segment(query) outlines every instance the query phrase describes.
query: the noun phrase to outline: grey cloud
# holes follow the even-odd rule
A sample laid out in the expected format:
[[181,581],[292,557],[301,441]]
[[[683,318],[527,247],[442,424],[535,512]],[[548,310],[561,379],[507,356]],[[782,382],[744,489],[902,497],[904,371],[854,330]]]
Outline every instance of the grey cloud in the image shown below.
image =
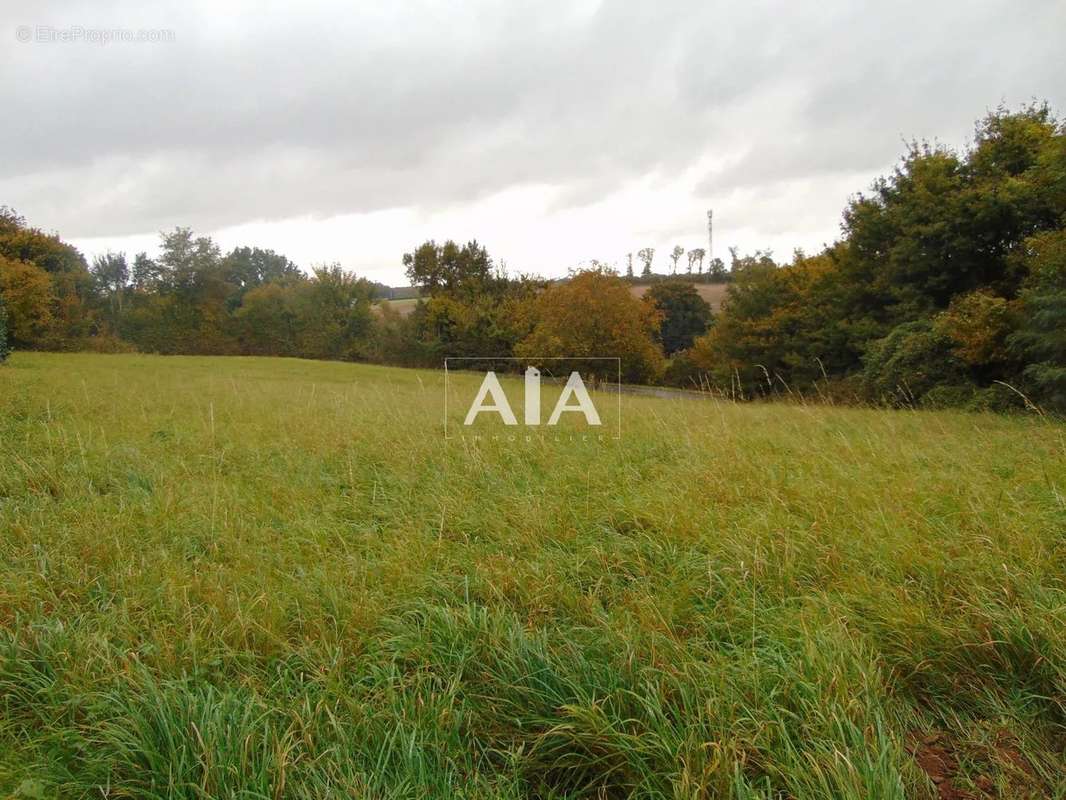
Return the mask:
[[[0,131],[0,198],[37,222],[72,236],[121,235],[187,223],[208,230],[252,220],[367,211],[400,206],[449,207],[521,184],[555,184],[561,204],[585,204],[642,175],[676,173],[710,156],[724,164],[696,188],[706,194],[756,189],[779,181],[878,169],[898,154],[900,136],[952,133],[1002,96],[1016,102],[1035,94],[1062,103],[1055,36],[1066,16],[1055,1],[1033,3],[1024,17],[1013,3],[822,4],[805,8],[758,2],[739,7],[700,0],[653,4],[607,0],[600,3],[398,3],[352,11],[347,4],[302,5],[296,15],[269,4],[249,4],[236,14],[208,4],[56,4],[2,14],[1,97],[7,121]],[[173,28],[176,42],[159,44],[17,44],[11,31],[20,24]]]

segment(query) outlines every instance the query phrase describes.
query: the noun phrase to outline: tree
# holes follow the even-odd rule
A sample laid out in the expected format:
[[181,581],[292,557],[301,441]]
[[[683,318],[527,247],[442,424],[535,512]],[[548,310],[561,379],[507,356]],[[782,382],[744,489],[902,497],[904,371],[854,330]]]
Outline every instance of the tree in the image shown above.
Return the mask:
[[474,239],[460,248],[452,239],[439,246],[432,240],[426,242],[410,253],[405,253],[402,260],[409,280],[425,294],[430,295],[445,294],[469,297],[493,291],[498,282],[493,270],[493,263],[485,248]]
[[634,276],[633,265],[633,253],[629,252],[627,255],[627,262],[626,277],[631,280]]
[[237,288],[237,298],[243,296],[245,292],[270,282],[295,281],[305,277],[299,267],[285,256],[277,253],[272,250],[255,247],[236,247],[222,259],[221,265],[226,281]]
[[7,328],[11,344],[20,348],[42,347],[49,343],[55,302],[53,279],[46,271],[31,263],[0,256],[0,295],[6,307],[7,315]]
[[457,297],[450,294],[438,293],[420,305],[412,315],[418,340],[423,347],[420,353],[430,356],[430,364],[440,366],[446,357],[510,356],[516,343],[532,329],[528,306],[544,283],[524,278],[508,279],[500,278],[491,294]]
[[295,304],[298,352],[302,357],[324,359],[353,359],[360,355],[363,341],[368,334],[372,323],[371,299],[372,291],[369,282],[341,269],[337,263],[313,268],[312,279],[295,284]]
[[163,277],[163,269],[143,251],[135,256],[131,272],[133,288],[137,291],[143,292],[154,291],[160,287]]
[[699,247],[693,247],[693,249],[689,251],[689,272],[692,272],[692,265],[696,265],[696,273],[700,275],[704,274],[704,259],[707,255],[707,251]]
[[171,286],[181,290],[190,288],[202,280],[204,275],[217,268],[221,257],[219,248],[210,237],[195,237],[191,229],[178,226],[171,232],[161,234],[160,253],[157,262]]
[[1021,293],[1021,301],[1023,310],[1021,327],[1008,340],[1009,344],[1022,355],[1027,363],[1023,371],[1039,399],[1060,410],[1066,410],[1066,229],[1034,236],[1026,242],[1027,258],[1031,271]]
[[233,300],[238,294],[238,287],[231,282],[222,267],[220,249],[210,237],[195,237],[189,228],[177,227],[172,232],[161,234],[160,253],[156,261],[162,276],[158,290],[167,300],[162,307],[166,312],[160,321],[163,352],[218,354],[234,351],[237,346],[230,323]]
[[293,356],[322,359],[349,360],[363,356],[374,321],[370,303],[374,290],[370,283],[332,264],[315,267],[310,278],[282,273],[278,278],[248,290],[234,315],[242,352],[253,355]]
[[244,294],[241,305],[235,313],[242,352],[249,355],[280,356],[300,356],[299,343],[300,320],[297,305],[297,292],[294,284],[287,285],[277,282],[270,282],[250,289]]
[[737,378],[746,394],[784,390],[782,383],[813,382],[824,377],[823,369],[832,374],[855,368],[861,354],[851,348],[850,329],[838,319],[839,273],[830,254],[801,259],[779,268],[765,251],[751,256],[734,256],[735,277],[728,287],[723,305],[711,330],[694,343],[691,356],[696,366],[720,383],[734,386]]
[[643,264],[642,277],[652,277],[652,263],[654,258],[655,250],[654,248],[647,247],[638,251],[637,255]]
[[90,268],[96,293],[105,301],[112,328],[117,328],[122,314],[123,302],[130,276],[130,271],[124,254],[109,251],[105,254],[95,257]]
[[[622,279],[601,271],[585,271],[576,274],[569,281],[551,286],[530,301],[529,313],[533,323],[532,331],[515,346],[515,354],[536,366],[538,358],[563,357],[590,360],[576,362],[571,368],[601,379],[614,378],[618,371],[613,361],[591,360],[602,358],[620,358],[623,381],[649,382],[657,379],[665,366],[661,350],[654,340],[662,314],[653,306],[634,297]],[[555,368],[550,362],[543,362],[544,369]]]
[[[75,248],[61,241],[59,237],[28,226],[23,218],[7,207],[0,207],[0,255],[9,260],[32,265],[47,274],[51,284],[51,299],[47,329],[39,331],[36,346],[67,347],[90,334],[92,326],[92,314],[87,302],[92,296],[92,280],[83,257]],[[9,302],[9,325],[20,326],[19,313]]]
[[1001,108],[978,123],[974,145],[964,152],[926,143],[912,143],[895,172],[875,182],[869,194],[861,194],[850,203],[844,214],[845,247],[840,264],[851,286],[850,315],[867,319],[876,338],[902,322],[925,318],[947,307],[955,296],[984,288],[1010,301],[1016,297],[1026,274],[1025,260],[1017,257],[1025,239],[1044,230],[1060,229],[1066,206],[1066,137],[1046,105],[1032,105],[1012,114]]
[[709,281],[718,283],[725,282],[729,275],[724,263],[720,258],[714,258],[709,261],[707,274]]
[[711,308],[691,283],[680,279],[660,282],[653,285],[644,296],[645,300],[653,305],[662,315],[659,337],[666,355],[671,355],[676,352],[691,347],[695,339],[705,333],[713,320]]
[[672,274],[676,274],[677,270],[677,264],[680,258],[684,253],[685,251],[683,247],[679,245],[675,245],[672,250],[670,256],[672,263]]
[[418,335],[418,311],[404,316],[387,302],[378,307],[378,314],[371,329],[366,348],[367,358],[375,362],[410,367],[435,367],[441,365],[438,356]]
[[689,251],[696,262],[696,269],[700,275],[704,274],[704,260],[707,256],[707,251],[699,247],[694,247],[694,250]]

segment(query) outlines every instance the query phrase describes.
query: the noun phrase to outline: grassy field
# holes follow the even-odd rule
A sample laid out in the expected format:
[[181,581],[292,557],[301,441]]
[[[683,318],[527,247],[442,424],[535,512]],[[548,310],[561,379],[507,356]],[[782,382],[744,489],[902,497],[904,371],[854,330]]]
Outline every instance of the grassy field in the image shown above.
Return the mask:
[[[0,797],[424,798],[933,798],[1066,796],[1066,426],[1042,418],[624,398],[622,440],[443,440],[443,373],[276,359],[18,354],[0,370]],[[453,422],[460,422],[477,377],[452,375]]]
[[407,316],[413,312],[416,307],[418,302],[418,298],[406,298],[402,299],[381,301],[383,302],[375,304],[374,308],[379,309],[383,303],[388,303],[389,307],[396,311],[402,316]]

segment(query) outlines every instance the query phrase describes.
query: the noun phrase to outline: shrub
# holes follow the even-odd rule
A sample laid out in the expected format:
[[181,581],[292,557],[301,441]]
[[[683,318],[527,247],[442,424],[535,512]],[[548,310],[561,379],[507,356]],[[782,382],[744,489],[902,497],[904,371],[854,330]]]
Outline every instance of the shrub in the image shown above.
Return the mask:
[[967,404],[967,409],[975,411],[988,411],[1001,412],[1022,410],[1026,408],[1026,402],[1020,394],[1007,386],[1000,383],[996,383],[973,393],[972,397]]
[[921,404],[924,408],[938,409],[967,407],[974,399],[976,395],[974,386],[967,384],[960,385],[939,385],[932,388],[922,397]]
[[674,386],[690,389],[700,388],[705,381],[705,373],[701,371],[692,358],[689,350],[682,350],[675,353],[669,362],[662,380],[665,385]]
[[863,376],[867,391],[873,399],[886,400],[898,405],[912,405],[918,402],[936,386],[958,387],[968,383],[968,371],[965,363],[954,354],[955,341],[936,331],[929,319],[900,324],[885,337],[874,342],[866,352]]

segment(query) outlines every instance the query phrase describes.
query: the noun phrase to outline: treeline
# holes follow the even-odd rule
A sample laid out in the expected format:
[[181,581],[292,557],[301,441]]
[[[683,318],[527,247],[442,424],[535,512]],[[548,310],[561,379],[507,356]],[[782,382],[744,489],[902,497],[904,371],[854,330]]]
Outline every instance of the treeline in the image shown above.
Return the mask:
[[[159,255],[107,253],[87,264],[79,252],[55,236],[31,227],[15,213],[5,208],[0,213],[0,307],[7,311],[9,344],[20,349],[138,351],[164,354],[296,356],[305,358],[373,361],[398,365],[440,367],[445,357],[572,356],[621,356],[627,381],[657,381],[664,371],[659,311],[633,296],[619,277],[604,270],[583,271],[564,284],[504,273],[479,243],[427,242],[402,258],[409,278],[423,295],[412,314],[402,315],[387,302],[373,303],[383,288],[332,265],[314,267],[308,275],[282,254],[241,246],[224,255],[210,237],[198,237],[184,227],[161,235]],[[710,310],[689,285],[670,289],[664,284],[653,291],[667,297],[672,291],[693,297],[704,315],[682,345],[691,345],[695,335],[708,329]]]
[[710,332],[684,356],[692,373],[705,373],[716,383],[754,394],[831,387],[850,397],[909,405],[1003,408],[1024,403],[1023,394],[1043,406],[1066,409],[1066,131],[1045,105],[1034,105],[1013,114],[1001,109],[977,123],[973,143],[960,153],[942,146],[914,143],[893,173],[850,202],[844,213],[842,239],[815,257],[797,253],[790,264],[778,267],[766,254],[735,265],[722,313]]
[[[29,226],[12,211],[0,208],[0,329],[15,348],[125,350],[165,353],[276,355],[439,367],[445,357],[585,358],[587,370],[614,377],[596,358],[621,358],[623,380],[715,389],[739,398],[773,395],[996,409],[1031,404],[1066,410],[1066,133],[1045,105],[1010,112],[1000,109],[978,123],[973,143],[964,150],[914,143],[894,172],[848,203],[841,240],[817,255],[796,254],[788,264],[777,264],[768,252],[732,257],[729,269],[715,259],[704,272],[702,250],[687,253],[694,278],[730,281],[717,319],[687,277],[655,281],[642,299],[631,293],[632,259],[624,277],[599,264],[560,282],[506,274],[479,243],[427,242],[402,257],[408,279],[423,295],[412,313],[403,316],[386,301],[390,291],[328,264],[305,273],[283,255],[244,246],[223,254],[213,241],[181,227],[162,235],[158,257],[109,253],[88,264],[72,246]],[[655,251],[647,247],[636,254],[649,275]],[[683,249],[670,253],[676,271]]]
[[161,235],[160,252],[154,259],[141,252],[131,260],[123,253],[108,253],[87,264],[78,252],[55,236],[30,227],[10,209],[0,209],[0,297],[6,309],[9,344],[15,348],[112,351],[135,350],[166,354],[245,354],[297,356],[328,359],[362,358],[371,321],[372,285],[334,266],[315,267],[308,276],[285,256],[257,248],[239,247],[224,255],[213,241],[182,227]]
[[[683,273],[690,281],[710,283],[722,283],[729,280],[729,273],[724,262],[717,258],[710,259],[707,265],[707,272],[703,271],[707,252],[704,248],[694,248],[686,251],[681,245],[675,245],[667,256],[671,262],[670,272],[665,274],[654,273],[653,266],[656,250],[652,247],[645,247],[635,253],[642,266],[639,277],[640,282],[649,282],[672,278],[678,275],[679,261],[685,256],[688,270]],[[634,270],[634,255],[631,251],[626,257],[626,265],[625,276],[627,280],[633,281],[637,280]],[[731,255],[735,261],[738,257],[735,249],[731,249]]]

